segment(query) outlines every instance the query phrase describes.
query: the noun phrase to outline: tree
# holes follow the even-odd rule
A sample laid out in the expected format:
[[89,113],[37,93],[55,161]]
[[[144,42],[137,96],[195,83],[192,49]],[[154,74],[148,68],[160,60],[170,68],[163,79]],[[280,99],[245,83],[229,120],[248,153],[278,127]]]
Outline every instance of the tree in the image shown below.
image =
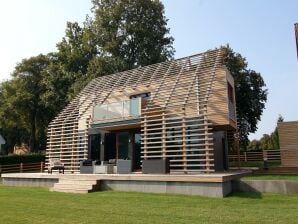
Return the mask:
[[[254,140],[250,141],[247,147],[248,150],[256,151],[261,150],[272,150],[270,149],[276,150],[280,149],[279,143],[278,128],[276,127],[274,131],[269,135],[268,134],[264,134],[260,140]],[[283,122],[284,119],[280,114],[277,120],[277,123],[282,122]]]
[[[271,133],[272,149],[280,149],[279,139],[278,128],[276,127],[274,131],[274,132]],[[280,115],[279,114],[277,121],[277,123],[285,121],[284,120],[284,118]]]
[[63,37],[61,42],[57,43],[57,52],[49,54],[51,58],[51,64],[50,68],[51,72],[51,77],[50,82],[53,86],[60,85],[55,83],[63,82],[65,84],[63,90],[65,90],[63,95],[59,95],[68,102],[79,92],[84,85],[76,84],[76,82],[80,83],[83,78],[83,80],[87,79],[87,72],[89,65],[90,61],[95,57],[99,55],[98,47],[97,47],[93,24],[93,21],[87,15],[86,21],[84,22],[82,27],[76,22],[72,23],[68,21],[65,33],[65,37]]
[[235,87],[235,91],[237,114],[237,118],[238,128],[240,132],[240,143],[242,148],[246,148],[249,141],[248,138],[249,133],[254,133],[257,129],[257,125],[260,120],[262,114],[267,100],[267,95],[268,91],[264,88],[266,86],[261,74],[247,68],[248,66],[246,59],[241,55],[239,53],[235,53],[228,45],[226,48],[225,64],[233,77],[234,77]]
[[98,46],[101,52],[102,56],[112,56],[123,61],[124,65],[124,70],[160,62],[167,60],[173,56],[174,52],[172,45],[173,43],[173,37],[168,36],[169,30],[166,26],[168,21],[164,15],[164,6],[160,1],[156,0],[93,0],[93,11],[95,15],[94,23]]
[[29,143],[30,148],[34,151],[38,151],[38,149],[45,149],[46,135],[45,130],[49,120],[48,111],[42,99],[46,89],[46,86],[43,79],[43,71],[47,68],[49,61],[47,57],[43,55],[38,55],[38,56],[25,59],[17,65],[13,74],[13,79],[1,85],[1,92],[2,104],[0,107],[0,118],[1,116],[0,125],[1,129],[11,138],[5,136],[9,143],[13,138],[16,143],[24,142]]
[[254,139],[255,140],[250,141],[247,147],[248,150],[251,151],[259,151],[260,149],[260,142],[259,141]]
[[56,72],[68,79],[71,86],[67,92],[70,99],[74,97],[89,81],[96,77],[131,69],[139,66],[143,66],[164,61],[172,58],[174,52],[173,45],[173,37],[168,36],[170,30],[166,27],[167,21],[164,15],[164,6],[160,1],[142,0],[93,0],[92,17],[87,17],[82,27],[77,23],[67,23],[65,37],[57,45],[58,52],[52,55],[57,59],[56,64],[60,64],[59,68]]
[[260,146],[261,150],[268,150],[272,149],[272,143],[271,136],[267,134],[264,134],[260,140],[259,143],[260,141]]

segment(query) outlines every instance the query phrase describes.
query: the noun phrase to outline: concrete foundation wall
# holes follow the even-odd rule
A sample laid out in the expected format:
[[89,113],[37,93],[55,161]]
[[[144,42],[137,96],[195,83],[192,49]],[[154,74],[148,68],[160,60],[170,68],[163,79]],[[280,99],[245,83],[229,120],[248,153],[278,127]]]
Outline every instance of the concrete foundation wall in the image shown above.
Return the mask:
[[101,180],[101,190],[105,190],[128,191],[142,192],[159,193],[170,193],[175,194],[194,195],[198,195],[212,197],[223,197],[231,193],[232,189],[232,185],[230,181],[221,183],[203,183],[181,182],[173,182],[151,181],[123,181],[105,180]]
[[298,194],[298,181],[294,181],[274,180],[236,180],[232,182],[233,191],[251,192],[268,193],[274,193],[293,194]]
[[11,186],[17,186],[42,187],[53,187],[54,183],[56,183],[60,180],[59,179],[41,178],[2,178],[2,182],[4,185]]

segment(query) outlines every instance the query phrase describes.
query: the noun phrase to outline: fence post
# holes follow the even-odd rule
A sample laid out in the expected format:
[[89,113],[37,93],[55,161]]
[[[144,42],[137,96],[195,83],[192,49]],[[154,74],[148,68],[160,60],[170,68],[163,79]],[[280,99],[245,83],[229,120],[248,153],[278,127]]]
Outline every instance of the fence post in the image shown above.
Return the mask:
[[24,172],[23,171],[23,163],[21,161],[20,166],[20,173]]
[[40,171],[42,174],[43,170],[44,164],[42,160],[40,166]]
[[244,155],[244,161],[247,162],[247,152],[245,150]]
[[2,173],[2,165],[0,163],[0,176]]
[[267,160],[266,161],[269,159],[268,158],[267,151],[263,150],[263,161]]

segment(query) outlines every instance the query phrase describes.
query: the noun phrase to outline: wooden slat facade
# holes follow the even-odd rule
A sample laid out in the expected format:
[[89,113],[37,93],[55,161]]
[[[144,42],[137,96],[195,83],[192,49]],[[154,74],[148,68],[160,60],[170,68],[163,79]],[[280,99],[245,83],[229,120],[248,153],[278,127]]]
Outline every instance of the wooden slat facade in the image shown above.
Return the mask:
[[298,121],[291,121],[289,122],[282,122],[278,123],[278,129],[280,146],[281,164],[286,167],[298,167]]
[[93,121],[93,106],[98,105],[129,100],[132,95],[148,92],[152,93],[150,99],[142,106],[141,121],[140,125],[142,136],[142,159],[170,159],[170,170],[184,172],[197,171],[214,172],[213,137],[213,127],[224,127],[223,130],[236,130],[236,118],[231,116],[236,110],[235,105],[229,105],[229,101],[227,88],[228,82],[234,88],[233,79],[223,64],[224,49],[218,49],[184,58],[147,66],[94,79],[82,91],[50,124],[48,129],[47,158],[60,158],[68,170],[75,172],[79,170],[79,161],[88,157],[88,131]]

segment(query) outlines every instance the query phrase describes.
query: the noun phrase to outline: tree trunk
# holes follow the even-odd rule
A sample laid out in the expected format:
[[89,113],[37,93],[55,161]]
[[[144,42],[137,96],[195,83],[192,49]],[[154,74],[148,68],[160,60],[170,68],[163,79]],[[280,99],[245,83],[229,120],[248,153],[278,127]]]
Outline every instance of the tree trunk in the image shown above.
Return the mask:
[[31,115],[30,122],[31,129],[30,132],[30,148],[31,152],[37,152],[36,137],[36,111],[33,111]]

